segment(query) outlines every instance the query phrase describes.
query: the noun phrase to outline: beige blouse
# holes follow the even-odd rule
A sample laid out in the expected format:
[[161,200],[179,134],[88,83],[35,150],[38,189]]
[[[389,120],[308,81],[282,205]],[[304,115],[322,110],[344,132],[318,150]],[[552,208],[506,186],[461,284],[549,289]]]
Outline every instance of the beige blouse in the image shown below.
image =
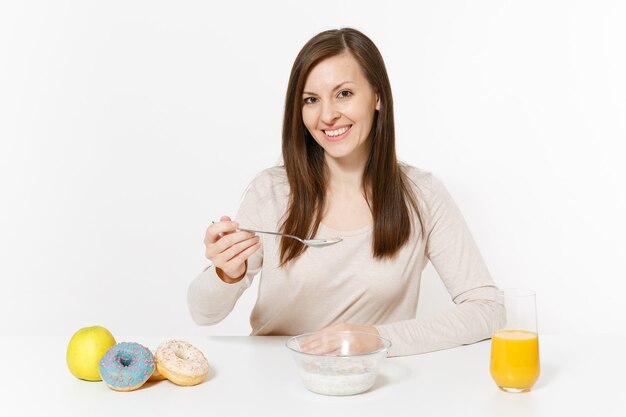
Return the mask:
[[[308,248],[304,254],[286,267],[279,268],[279,239],[271,235],[261,235],[262,247],[248,259],[248,270],[245,278],[234,284],[226,284],[218,276],[211,265],[191,282],[188,292],[188,304],[192,318],[199,325],[217,324],[231,312],[237,300],[260,272],[257,300],[250,317],[253,335],[294,335],[318,330],[332,324],[343,322],[359,325],[375,326],[380,334],[392,342],[390,356],[410,355],[473,343],[490,337],[496,287],[460,212],[445,188],[432,174],[413,167],[402,167],[415,185],[425,227],[426,239],[421,239],[418,221],[409,241],[392,260],[375,260],[372,254],[372,226],[352,231],[333,230],[321,224],[316,237],[343,237],[342,243],[322,248]],[[284,167],[274,167],[261,172],[251,183],[236,218],[242,228],[277,231],[287,206],[289,187]],[[432,263],[456,306],[437,316],[426,318],[416,317],[421,275],[428,261]]]

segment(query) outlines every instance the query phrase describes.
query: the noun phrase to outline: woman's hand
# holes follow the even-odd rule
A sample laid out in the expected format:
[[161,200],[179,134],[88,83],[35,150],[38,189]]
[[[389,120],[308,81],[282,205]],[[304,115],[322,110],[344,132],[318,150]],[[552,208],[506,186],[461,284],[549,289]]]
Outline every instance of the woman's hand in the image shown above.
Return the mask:
[[[342,339],[332,332],[343,331],[349,331],[371,333],[380,336],[375,327],[371,326],[362,326],[345,323],[339,323],[324,328],[318,331],[303,341],[299,343],[300,351],[308,353],[319,354],[342,354]],[[370,352],[382,347],[379,340],[358,339],[353,340],[350,346],[350,354]]]
[[227,216],[222,216],[219,222],[213,224],[207,228],[204,241],[206,247],[205,256],[215,265],[218,276],[224,281],[228,283],[233,283],[242,279],[246,272],[247,268],[247,259],[260,248],[260,241],[259,237],[252,233],[241,231],[237,231],[238,224],[234,222]]

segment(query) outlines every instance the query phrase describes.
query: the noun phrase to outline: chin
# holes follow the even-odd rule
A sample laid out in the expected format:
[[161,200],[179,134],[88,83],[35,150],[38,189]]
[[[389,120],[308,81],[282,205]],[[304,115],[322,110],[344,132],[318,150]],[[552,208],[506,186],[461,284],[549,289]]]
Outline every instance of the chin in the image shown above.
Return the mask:
[[326,152],[326,156],[336,160],[340,160],[347,159],[352,156],[352,153],[346,153],[330,152]]
[[349,145],[351,144],[346,143],[345,146],[332,146],[324,148],[325,154],[329,157],[339,160],[347,158],[354,158],[361,155],[365,158],[367,158],[368,152],[364,152],[363,146],[368,146],[364,143],[360,146],[356,147]]

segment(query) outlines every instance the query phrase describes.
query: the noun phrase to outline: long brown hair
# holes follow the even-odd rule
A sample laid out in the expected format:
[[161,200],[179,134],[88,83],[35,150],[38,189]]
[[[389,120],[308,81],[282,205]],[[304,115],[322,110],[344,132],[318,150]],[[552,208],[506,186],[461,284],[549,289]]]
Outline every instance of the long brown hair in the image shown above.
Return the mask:
[[[383,59],[374,43],[363,33],[351,28],[323,31],[306,43],[296,58],[292,68],[286,95],[282,140],[282,152],[290,189],[290,195],[286,215],[280,227],[282,232],[311,239],[316,234],[323,216],[328,181],[323,150],[313,138],[304,125],[302,117],[302,95],[305,82],[311,69],[322,60],[347,52],[357,60],[365,76],[380,100],[380,110],[375,112],[370,138],[371,147],[362,178],[363,191],[373,217],[373,234],[372,249],[374,257],[379,259],[390,258],[407,242],[413,229],[411,218],[411,207],[417,215],[423,236],[423,226],[419,208],[408,178],[402,170],[396,158],[392,92]],[[307,248],[295,239],[282,238],[280,245],[281,266],[300,256]]]

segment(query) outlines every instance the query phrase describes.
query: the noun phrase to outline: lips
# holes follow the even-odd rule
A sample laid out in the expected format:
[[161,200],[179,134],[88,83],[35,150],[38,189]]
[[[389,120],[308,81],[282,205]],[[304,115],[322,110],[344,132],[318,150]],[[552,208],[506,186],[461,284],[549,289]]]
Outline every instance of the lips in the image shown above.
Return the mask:
[[332,129],[321,130],[327,140],[332,141],[337,141],[342,139],[347,136],[352,126],[351,124],[347,126],[343,126]]

